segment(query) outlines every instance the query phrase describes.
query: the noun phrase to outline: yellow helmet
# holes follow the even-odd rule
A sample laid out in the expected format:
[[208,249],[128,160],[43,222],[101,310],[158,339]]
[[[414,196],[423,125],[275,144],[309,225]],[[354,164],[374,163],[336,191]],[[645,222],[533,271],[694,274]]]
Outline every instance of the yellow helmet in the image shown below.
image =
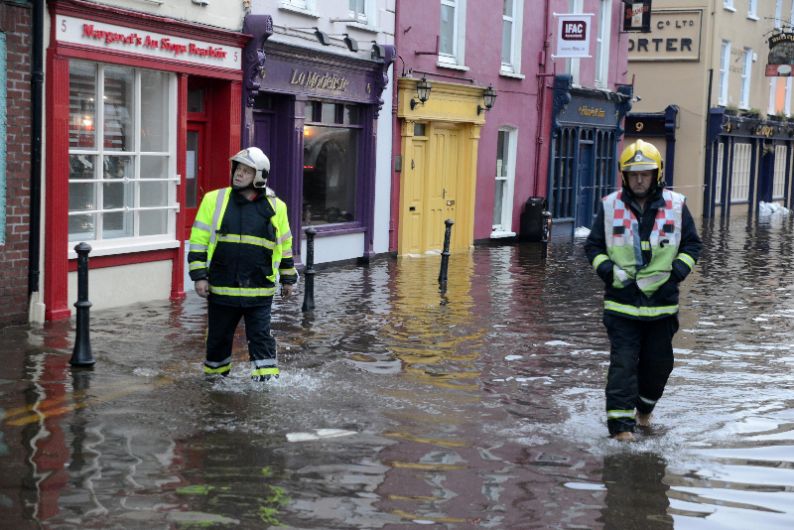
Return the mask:
[[619,160],[619,166],[621,173],[640,171],[657,170],[657,175],[656,183],[661,187],[664,183],[663,167],[664,165],[662,157],[658,149],[651,143],[639,139],[626,147],[621,154]]

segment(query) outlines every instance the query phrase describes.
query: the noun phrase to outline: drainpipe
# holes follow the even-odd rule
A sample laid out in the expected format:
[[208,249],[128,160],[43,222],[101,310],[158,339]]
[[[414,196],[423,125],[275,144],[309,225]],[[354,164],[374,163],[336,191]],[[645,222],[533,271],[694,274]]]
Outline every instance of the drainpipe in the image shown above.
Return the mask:
[[44,15],[44,0],[34,0],[32,7],[32,46],[31,105],[31,161],[30,184],[30,199],[29,262],[28,295],[39,291],[39,280],[41,210],[40,203],[41,199],[42,125],[43,103],[42,99],[44,74],[43,69],[43,37]]
[[547,72],[547,66],[549,58],[548,53],[550,44],[549,39],[549,18],[550,0],[544,1],[543,30],[543,45],[540,54],[539,66],[540,70],[537,77],[538,81],[538,100],[537,104],[538,114],[538,120],[535,153],[535,176],[533,184],[533,197],[538,195],[540,168],[541,160],[541,151],[544,144],[544,139],[543,135],[544,127],[545,105],[546,79],[549,75]]

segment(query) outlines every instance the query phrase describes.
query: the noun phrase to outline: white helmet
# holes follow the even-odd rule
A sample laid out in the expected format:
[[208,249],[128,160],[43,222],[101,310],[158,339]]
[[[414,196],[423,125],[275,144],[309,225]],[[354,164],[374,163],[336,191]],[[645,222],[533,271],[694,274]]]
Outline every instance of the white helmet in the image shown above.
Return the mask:
[[[253,180],[253,186],[256,188],[264,188],[269,175],[270,167],[270,162],[267,156],[257,147],[250,147],[240,151],[231,158],[230,161],[240,163],[255,169],[256,173]],[[231,170],[234,171],[234,164]]]

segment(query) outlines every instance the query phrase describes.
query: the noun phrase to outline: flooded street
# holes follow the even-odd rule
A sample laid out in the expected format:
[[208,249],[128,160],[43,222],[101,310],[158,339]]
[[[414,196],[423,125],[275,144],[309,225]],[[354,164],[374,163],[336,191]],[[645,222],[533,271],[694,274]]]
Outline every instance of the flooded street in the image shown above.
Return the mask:
[[154,528],[441,529],[603,528],[608,529],[794,529],[794,225],[791,217],[777,216],[758,223],[735,217],[728,226],[701,227],[704,250],[699,264],[682,287],[681,328],[675,339],[676,368],[654,414],[656,427],[636,443],[623,445],[607,438],[603,393],[610,349],[602,321],[602,285],[582,254],[581,241],[555,240],[544,263],[538,244],[476,248],[471,254],[451,255],[448,292],[438,294],[439,257],[378,259],[368,267],[347,266],[317,272],[315,313],[307,316],[300,311],[302,297],[274,307],[274,325],[283,377],[268,385],[250,382],[244,338],[239,331],[231,377],[209,382],[202,374],[205,303],[192,293],[182,303],[159,302],[91,313],[94,371],[70,370],[74,321],[30,329],[10,328],[2,331],[0,379],[0,514],[3,528]]

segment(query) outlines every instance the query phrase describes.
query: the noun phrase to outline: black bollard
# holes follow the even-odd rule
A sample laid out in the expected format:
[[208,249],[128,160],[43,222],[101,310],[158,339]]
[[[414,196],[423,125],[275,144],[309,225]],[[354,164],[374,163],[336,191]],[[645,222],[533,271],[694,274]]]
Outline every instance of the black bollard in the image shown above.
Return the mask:
[[544,260],[547,256],[549,240],[550,240],[552,227],[552,216],[550,211],[544,209],[542,212],[543,220],[542,245],[542,257]]
[[92,355],[89,332],[90,320],[89,311],[92,304],[88,299],[88,255],[91,250],[91,246],[82,241],[73,248],[78,255],[78,298],[74,305],[77,309],[76,322],[76,335],[74,348],[70,363],[73,367],[91,367],[96,363]]
[[316,234],[316,230],[312,227],[305,228],[306,238],[306,246],[307,250],[306,254],[306,266],[304,272],[305,277],[304,298],[302,309],[303,312],[311,311],[315,308],[314,297],[314,279],[315,271],[313,267],[314,263],[314,238]]
[[450,249],[451,228],[454,223],[450,218],[445,221],[445,228],[444,247],[441,256],[441,265],[438,279],[441,291],[446,291],[446,288],[448,276],[447,272],[448,268]]

